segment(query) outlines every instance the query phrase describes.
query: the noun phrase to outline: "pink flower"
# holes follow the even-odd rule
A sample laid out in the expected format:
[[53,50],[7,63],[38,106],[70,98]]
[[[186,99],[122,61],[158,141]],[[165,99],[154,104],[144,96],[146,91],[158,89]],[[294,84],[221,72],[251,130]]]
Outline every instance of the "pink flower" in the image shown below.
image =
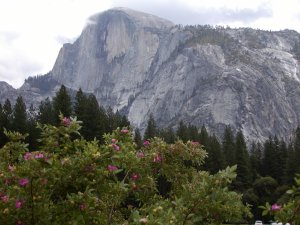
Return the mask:
[[138,158],[144,158],[145,156],[146,155],[142,152],[138,152],[137,155]]
[[11,172],[15,170],[14,166],[10,165],[8,165],[9,172],[10,170]]
[[36,159],[44,158],[44,154],[42,153],[36,153],[34,157]]
[[19,219],[16,223],[16,225],[23,225],[23,224]]
[[9,197],[6,195],[5,195],[1,197],[1,200],[5,203],[7,203],[9,201]]
[[12,181],[10,180],[12,179],[5,179],[5,183],[4,181],[5,185],[10,185]]
[[276,203],[272,205],[271,208],[272,211],[277,211],[281,209],[281,205],[277,205]]
[[146,146],[150,145],[150,141],[149,140],[145,140],[143,143],[145,147]]
[[192,145],[196,146],[200,144],[198,141],[192,141],[192,143],[191,141]]
[[22,207],[24,203],[24,201],[22,200],[17,199],[15,203],[15,207],[18,209]]
[[140,178],[139,174],[134,173],[131,175],[131,179],[134,180],[138,180]]
[[47,185],[48,181],[49,180],[45,178],[40,182],[44,185]]
[[22,186],[26,186],[29,182],[30,181],[26,178],[23,178],[19,180],[19,185]]
[[82,211],[84,211],[86,209],[86,205],[83,203],[79,205],[79,209]]
[[32,153],[28,152],[27,151],[23,157],[25,161],[32,159],[33,155],[32,157]]
[[158,154],[154,156],[153,162],[158,162],[156,163],[161,162],[162,159],[160,155]]
[[64,117],[62,121],[63,125],[68,126],[72,123],[71,122],[70,118],[66,117]]
[[118,170],[118,167],[113,165],[109,165],[108,164],[107,169],[111,172]]
[[115,143],[119,141],[117,139],[113,139],[112,138],[111,143]]
[[119,151],[120,149],[120,147],[118,145],[114,144],[112,144],[112,148],[113,147],[115,151]]
[[121,133],[128,133],[130,131],[127,129],[123,129],[122,128]]

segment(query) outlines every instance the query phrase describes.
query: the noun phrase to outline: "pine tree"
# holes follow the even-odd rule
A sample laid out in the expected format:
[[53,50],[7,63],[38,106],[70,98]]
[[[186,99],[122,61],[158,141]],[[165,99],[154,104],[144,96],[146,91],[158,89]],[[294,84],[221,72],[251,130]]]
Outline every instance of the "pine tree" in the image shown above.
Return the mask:
[[260,143],[258,142],[259,143],[252,142],[250,152],[250,165],[252,177],[252,180],[256,180],[261,174],[262,160],[262,147]]
[[293,142],[288,145],[287,151],[287,155],[286,164],[285,169],[286,167],[284,174],[284,182],[289,185],[293,184],[294,183],[294,179],[296,171],[295,158],[295,154]]
[[278,183],[280,184],[284,184],[285,179],[285,175],[287,158],[287,148],[286,144],[282,139],[279,144],[278,160],[278,164],[280,167],[278,177]]
[[40,105],[39,106],[39,111],[37,117],[38,122],[42,124],[49,124],[54,125],[56,121],[55,122],[55,117],[52,103],[51,102],[48,97],[45,100],[41,101]]
[[235,152],[235,156],[237,167],[237,177],[235,183],[235,187],[239,190],[244,190],[249,187],[250,183],[252,182],[251,177],[249,161],[249,157],[245,140],[242,131],[238,131],[236,136],[235,147],[236,147]]
[[81,87],[77,92],[76,94],[74,106],[74,113],[78,120],[82,121],[85,120],[84,117],[86,113],[86,110],[87,98],[84,93],[83,94]]
[[201,169],[205,170],[206,171],[211,171],[211,161],[212,155],[210,145],[210,140],[211,138],[209,136],[205,126],[203,125],[201,128],[200,134],[199,135],[199,139],[200,143],[204,146],[204,149],[207,153],[207,157],[202,166],[201,165]]
[[37,117],[35,112],[36,112],[32,104],[29,109],[27,123],[27,128],[29,136],[27,138],[30,150],[34,150],[37,149],[38,145],[38,139],[40,134],[40,130],[36,127],[37,123]]
[[225,160],[226,166],[231,166],[235,164],[236,160],[235,156],[236,156],[235,150],[234,137],[233,133],[230,126],[226,126],[224,131],[222,147],[223,153],[225,157]]
[[207,166],[207,170],[213,174],[217,173],[220,170],[224,168],[224,157],[222,153],[222,150],[221,145],[217,137],[216,137],[214,133],[209,139],[209,143],[207,148],[209,149],[209,153],[207,160],[208,161]]
[[180,121],[179,125],[176,132],[177,137],[183,141],[184,142],[188,142],[186,141],[190,140],[188,128],[184,122],[182,121]]
[[263,175],[266,176],[270,176],[276,179],[277,175],[276,176],[277,166],[277,161],[276,157],[277,157],[275,148],[276,146],[274,143],[274,142],[272,137],[268,137],[270,138],[265,142],[264,146],[263,165]]
[[299,126],[296,130],[295,134],[294,145],[294,158],[295,156],[294,160],[295,170],[296,173],[300,173],[300,129]]
[[0,147],[2,147],[8,140],[8,139],[4,133],[4,129],[11,130],[12,122],[12,109],[10,101],[7,98],[3,106],[2,107],[1,113],[0,117],[1,115],[0,136]]
[[11,103],[10,103],[9,99],[6,99],[5,103],[4,103],[2,111],[3,111],[3,124],[4,128],[7,128],[5,129],[10,130],[12,125],[11,123],[12,121],[12,112],[13,112]]
[[139,149],[143,146],[142,139],[140,132],[138,128],[135,129],[134,140],[136,144],[138,149]]
[[26,133],[27,131],[27,121],[26,106],[23,100],[22,96],[19,96],[16,101],[16,103],[13,110],[13,114],[12,129],[21,133]]
[[209,139],[209,137],[206,127],[203,125],[201,128],[201,130],[199,136],[199,140],[201,144],[205,147],[209,146],[208,145]]
[[159,132],[159,136],[167,143],[170,144],[175,143],[176,139],[176,136],[173,129],[171,128],[173,127],[168,127],[167,129],[163,129]]
[[58,124],[60,123],[59,114],[61,113],[66,117],[70,117],[72,113],[72,110],[71,99],[69,95],[65,86],[63,85],[62,85],[59,91],[58,91],[53,99],[53,106],[56,124]]
[[130,123],[127,119],[126,116],[119,114],[121,113],[117,110],[115,114],[114,115],[114,129],[116,129],[118,127],[122,128],[127,127],[127,129],[130,125]]
[[0,149],[5,143],[6,138],[3,132],[4,130],[4,116],[2,104],[0,102]]
[[156,137],[158,133],[157,130],[156,123],[152,114],[150,114],[149,120],[148,120],[146,129],[144,135],[144,140],[146,140]]
[[107,117],[106,124],[106,132],[109,133],[110,133],[116,128],[115,115],[111,107],[109,107],[106,111],[106,119]]
[[197,127],[193,125],[189,125],[188,128],[188,134],[189,140],[196,141],[200,140],[199,139],[199,135]]
[[101,125],[101,116],[100,108],[98,102],[96,98],[93,94],[90,94],[87,99],[86,102],[84,113],[82,116],[83,127],[82,128],[81,133],[87,140],[91,140],[95,138],[99,140],[100,140],[101,143],[103,141],[103,137],[102,137],[105,131],[105,127]]

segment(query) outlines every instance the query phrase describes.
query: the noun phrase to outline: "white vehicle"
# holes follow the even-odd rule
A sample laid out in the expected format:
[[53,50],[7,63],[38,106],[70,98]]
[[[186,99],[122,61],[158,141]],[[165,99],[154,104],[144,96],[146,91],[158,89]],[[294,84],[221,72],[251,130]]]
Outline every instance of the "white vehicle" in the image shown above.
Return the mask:
[[263,225],[262,221],[257,220],[256,222],[255,220],[255,225]]

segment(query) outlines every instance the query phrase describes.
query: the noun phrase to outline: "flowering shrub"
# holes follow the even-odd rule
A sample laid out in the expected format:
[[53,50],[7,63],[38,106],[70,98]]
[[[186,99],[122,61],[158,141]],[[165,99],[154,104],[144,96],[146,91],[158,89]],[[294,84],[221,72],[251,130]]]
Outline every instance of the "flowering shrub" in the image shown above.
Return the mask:
[[275,220],[278,221],[282,221],[286,223],[295,224],[293,225],[300,224],[300,174],[298,174],[295,179],[296,185],[292,189],[287,191],[287,195],[288,193],[290,195],[290,199],[286,204],[282,205],[282,206],[275,203],[275,204],[271,205],[267,202],[266,205],[260,208],[264,209],[263,214],[264,215],[269,215],[267,214],[274,216]]
[[231,191],[227,187],[235,177],[235,167],[228,168],[214,175],[197,170],[204,160],[206,155],[200,144],[189,142],[185,144],[179,140],[175,144],[169,145],[160,139],[156,138],[147,141],[141,149],[136,149],[130,129],[122,128],[104,136],[105,144],[100,146],[96,140],[88,142],[79,135],[80,123],[75,118],[62,118],[61,126],[39,125],[41,130],[40,149],[33,152],[28,152],[27,145],[23,142],[26,136],[15,132],[5,132],[10,140],[0,151],[0,218],[1,224],[35,225],[62,224],[204,224],[220,224],[224,222],[230,222],[241,221],[244,215],[249,215],[249,209],[242,204],[240,195]]

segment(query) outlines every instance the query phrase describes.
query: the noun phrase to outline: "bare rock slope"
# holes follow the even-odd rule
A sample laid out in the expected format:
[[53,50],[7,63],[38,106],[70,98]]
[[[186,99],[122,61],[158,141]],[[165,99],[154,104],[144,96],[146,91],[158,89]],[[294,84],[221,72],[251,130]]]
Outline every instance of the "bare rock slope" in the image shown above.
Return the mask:
[[[82,88],[84,92],[94,93],[101,105],[114,107],[126,114],[133,125],[144,129],[151,112],[159,125],[164,127],[177,125],[180,120],[199,126],[205,124],[212,133],[221,134],[225,125],[231,125],[235,130],[242,129],[247,138],[263,140],[271,134],[275,134],[281,137],[287,137],[298,126],[300,118],[300,51],[299,47],[300,39],[300,34],[294,31],[286,30],[278,32],[273,32],[249,29],[213,28],[209,26],[179,26],[158,17],[124,8],[115,8],[91,17],[89,24],[85,27],[80,37],[72,44],[65,44],[61,49],[53,69],[42,82],[34,83],[32,79],[27,80],[20,90],[27,93],[36,93],[40,96],[52,95],[59,84],[63,84],[72,89]],[[47,82],[52,84],[47,87]]]

